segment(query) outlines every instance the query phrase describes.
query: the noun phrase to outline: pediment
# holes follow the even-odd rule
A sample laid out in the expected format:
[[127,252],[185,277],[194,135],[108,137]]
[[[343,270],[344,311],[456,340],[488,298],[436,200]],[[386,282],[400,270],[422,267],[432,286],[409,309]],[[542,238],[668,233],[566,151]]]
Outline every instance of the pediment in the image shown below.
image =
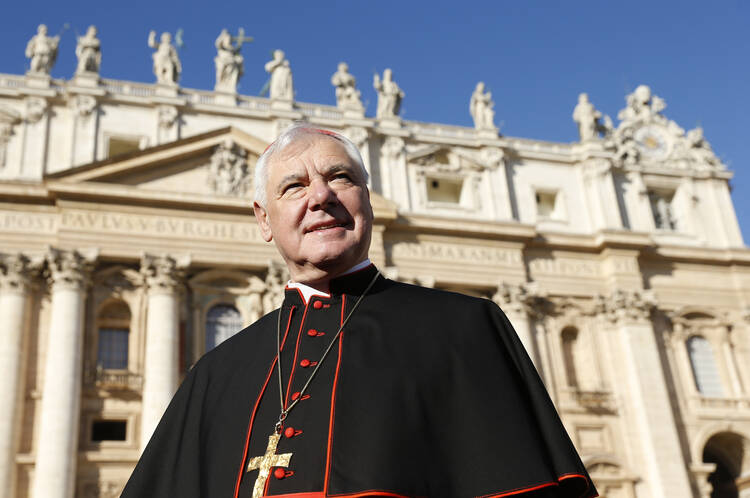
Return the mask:
[[430,144],[407,151],[406,156],[407,163],[442,171],[447,171],[482,170],[495,166],[485,159],[486,158],[475,152],[467,149],[434,144]]
[[252,178],[255,163],[267,146],[265,141],[232,127],[227,127],[173,142],[118,156],[46,176],[45,181],[64,184],[70,187],[77,185],[83,186],[95,184],[103,189],[114,188],[199,196],[247,198],[252,196]]
[[[125,199],[133,203],[151,205],[159,204],[182,205],[213,209],[252,210],[252,184],[255,162],[268,146],[266,142],[233,127],[226,127],[202,134],[44,176],[46,187],[57,195],[111,200],[118,202]],[[372,191],[370,197],[376,219],[393,221],[397,216],[397,205]]]

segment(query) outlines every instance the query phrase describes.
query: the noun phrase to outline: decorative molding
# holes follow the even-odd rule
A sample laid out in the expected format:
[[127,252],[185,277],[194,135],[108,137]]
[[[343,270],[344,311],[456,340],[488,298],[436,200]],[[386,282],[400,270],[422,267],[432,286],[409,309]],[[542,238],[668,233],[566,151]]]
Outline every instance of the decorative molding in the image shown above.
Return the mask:
[[369,138],[369,134],[366,128],[353,126],[348,128],[344,131],[344,135],[348,138],[361,150],[367,143]]
[[283,301],[285,288],[286,284],[290,278],[288,270],[285,264],[274,260],[268,261],[268,267],[265,279],[265,292],[262,298],[264,313],[268,313],[279,307]]
[[405,153],[405,143],[402,138],[393,136],[388,136],[383,143],[382,152],[385,159],[390,162],[396,162]]
[[41,120],[45,115],[48,108],[48,104],[47,100],[41,97],[34,97],[33,96],[25,98],[25,107],[24,120],[29,123],[35,123]]
[[543,316],[545,310],[548,306],[547,296],[538,287],[535,282],[520,284],[509,284],[505,282],[501,282],[491,299],[505,311],[509,313],[522,314],[524,313],[536,318]]
[[177,121],[179,117],[179,113],[178,109],[174,106],[166,105],[162,105],[157,108],[158,114],[158,123],[160,128],[167,129],[171,128]]
[[76,95],[72,100],[72,104],[73,108],[78,115],[83,118],[86,118],[92,115],[98,104],[96,98],[90,95]]
[[46,273],[47,280],[54,290],[71,289],[80,291],[86,288],[90,282],[90,275],[95,261],[98,255],[98,250],[91,250],[85,253],[80,252],[76,250],[62,250],[54,248],[49,248],[45,256],[47,264]]
[[226,138],[215,150],[210,160],[208,182],[213,191],[222,195],[242,196],[247,192],[252,191],[252,172],[248,166],[247,159],[247,151],[236,143],[230,138]]
[[13,293],[24,294],[29,291],[31,283],[31,277],[34,269],[29,258],[20,253],[14,254],[0,254],[0,291]]
[[597,294],[595,301],[595,312],[603,316],[611,322],[629,321],[644,322],[649,322],[651,313],[656,306],[657,302],[655,297],[651,291],[627,290],[617,289],[606,297]]
[[178,260],[168,255],[161,255],[157,256],[144,253],[141,258],[141,274],[148,289],[149,293],[162,293],[171,294],[180,291],[183,283],[184,271],[190,264],[190,259],[188,255]]
[[703,135],[703,130],[699,127],[686,132],[673,121],[667,119],[661,112],[667,107],[665,101],[652,93],[648,86],[640,85],[635,91],[626,97],[627,105],[617,116],[622,121],[612,135],[612,139],[608,146],[614,152],[616,166],[627,168],[650,168],[695,171],[722,171],[726,168],[714,153],[710,145]]

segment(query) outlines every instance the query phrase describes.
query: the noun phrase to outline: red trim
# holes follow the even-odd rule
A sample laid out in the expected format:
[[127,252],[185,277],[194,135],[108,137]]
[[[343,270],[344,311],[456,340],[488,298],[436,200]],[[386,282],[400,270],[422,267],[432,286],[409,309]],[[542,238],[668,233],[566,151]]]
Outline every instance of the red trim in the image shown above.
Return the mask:
[[[329,428],[327,448],[327,455],[324,488],[324,494],[327,495],[329,487],[330,472],[333,430],[335,414],[335,400],[338,380],[342,357],[342,347],[344,335],[344,331],[342,330],[339,336],[339,346],[338,357],[334,379],[333,388],[331,396],[331,405],[329,423]],[[342,299],[340,324],[343,324],[344,318],[344,314],[346,307],[346,294],[342,294]]]
[[[539,485],[521,488],[497,494],[485,495],[477,498],[498,498],[516,495],[552,486],[559,486],[559,481],[572,478],[581,478],[585,480],[590,488],[590,482],[584,475],[578,474],[565,474],[558,477],[558,481],[554,481]],[[383,496],[399,498],[411,498],[410,496],[397,494],[395,493],[377,490],[368,490],[350,494],[342,494],[330,495],[325,492],[321,494],[315,493],[310,493],[310,498],[356,498],[372,496]],[[274,498],[307,498],[307,494],[301,493],[299,497],[295,494],[274,496]]]
[[304,492],[300,493],[296,493],[279,495],[273,495],[269,498],[325,498],[324,493],[320,492]]
[[[295,290],[298,292],[303,303],[306,305],[309,304],[299,287],[290,287],[286,284],[284,289],[290,291]],[[330,293],[326,294],[321,291],[317,291],[321,294],[311,294],[310,298],[315,297],[319,297],[329,299],[333,296]]]
[[377,490],[368,490],[352,494],[329,495],[325,495],[326,497],[347,498],[369,497],[372,496],[383,496],[399,498],[414,498],[407,495],[402,495],[394,493]]
[[[239,491],[247,457],[254,419],[261,400],[272,375],[277,360],[276,356],[272,362],[265,381],[261,390],[257,398],[249,421],[244,448],[234,494],[234,498],[238,498]],[[281,348],[283,349],[287,336],[291,322],[292,317],[295,307],[291,306],[289,314],[289,317],[284,337],[282,341]],[[283,307],[279,309],[279,313],[282,313]]]
[[300,342],[302,334],[302,329],[304,328],[307,312],[309,308],[308,304],[305,304],[305,308],[299,329],[295,349],[294,358],[292,364],[292,369],[289,377],[288,384],[285,397],[285,409],[289,404],[289,394],[290,396],[292,382],[296,371],[298,355]]
[[[590,482],[588,478],[581,474],[565,474],[558,476],[557,481],[550,482],[534,486],[526,487],[491,495],[484,495],[478,498],[498,498],[516,495],[552,486],[559,486],[562,480],[573,478],[581,478],[586,482],[587,486],[586,490],[587,492],[590,486]],[[582,496],[587,496],[585,491]],[[598,494],[594,496],[599,496]]]

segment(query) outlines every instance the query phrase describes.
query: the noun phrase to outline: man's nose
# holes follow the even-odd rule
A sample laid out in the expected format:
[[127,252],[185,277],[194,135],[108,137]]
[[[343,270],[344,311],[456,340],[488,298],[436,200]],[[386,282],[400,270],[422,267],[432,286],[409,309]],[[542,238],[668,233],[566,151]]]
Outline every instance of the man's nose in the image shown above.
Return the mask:
[[337,197],[327,182],[321,179],[317,179],[310,183],[310,209],[314,210],[317,209],[321,209],[337,202]]

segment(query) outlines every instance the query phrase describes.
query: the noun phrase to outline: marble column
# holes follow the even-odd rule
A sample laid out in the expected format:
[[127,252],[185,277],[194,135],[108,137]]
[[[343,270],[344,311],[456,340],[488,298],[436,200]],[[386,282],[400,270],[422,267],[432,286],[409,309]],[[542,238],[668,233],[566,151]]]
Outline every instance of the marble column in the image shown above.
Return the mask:
[[87,258],[75,251],[62,251],[52,249],[47,256],[47,265],[51,288],[51,313],[46,349],[39,430],[37,440],[33,496],[39,498],[72,498],[74,493],[80,408],[85,295],[89,279],[90,264],[93,258]]
[[679,440],[676,422],[670,402],[667,385],[650,316],[654,303],[650,297],[638,291],[623,291],[617,290],[605,303],[608,318],[616,331],[616,346],[624,367],[620,380],[621,392],[626,402],[631,432],[637,442],[636,450],[642,457],[640,467],[646,486],[650,489],[649,496],[692,496],[689,481]]
[[537,348],[534,339],[534,330],[531,323],[529,313],[530,303],[534,298],[533,293],[529,291],[526,285],[513,285],[502,283],[492,298],[495,303],[499,305],[513,326],[527,353],[538,370],[540,370],[538,360]]
[[148,291],[147,315],[141,429],[141,450],[144,449],[177,388],[179,372],[179,310],[180,270],[175,259],[168,256],[157,257],[146,255],[141,260],[141,271],[144,276]]
[[0,382],[0,490],[8,494],[2,496],[14,496],[15,456],[17,450],[18,414],[20,410],[19,393],[22,392],[23,338],[26,325],[27,305],[30,284],[28,259],[20,254],[0,256],[0,316],[4,322],[0,334],[0,363],[3,367],[4,374]]

